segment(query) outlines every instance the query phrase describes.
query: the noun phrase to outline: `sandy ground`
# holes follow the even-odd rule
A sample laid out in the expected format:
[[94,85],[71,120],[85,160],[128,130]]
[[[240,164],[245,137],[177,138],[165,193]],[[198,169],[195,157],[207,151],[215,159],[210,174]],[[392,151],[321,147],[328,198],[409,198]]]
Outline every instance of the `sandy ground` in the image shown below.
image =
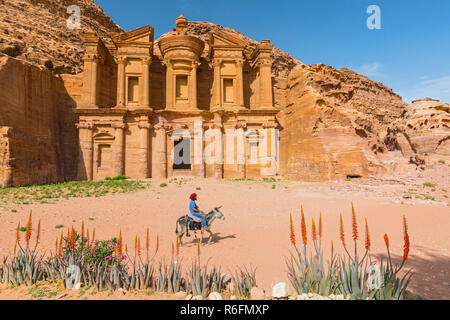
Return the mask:
[[[372,241],[372,257],[378,257],[385,254],[383,236],[386,232],[390,238],[392,254],[399,262],[403,251],[402,216],[407,215],[411,245],[410,258],[407,267],[413,268],[415,273],[409,289],[427,299],[450,299],[450,211],[448,203],[441,201],[421,200],[417,198],[404,198],[405,192],[412,188],[418,188],[421,193],[426,191],[420,182],[403,183],[396,181],[373,179],[327,183],[307,183],[284,181],[277,182],[212,180],[184,178],[181,183],[179,178],[162,188],[159,181],[152,181],[149,189],[130,194],[109,195],[104,197],[62,200],[55,204],[40,204],[25,206],[16,212],[0,211],[0,223],[2,230],[0,241],[0,256],[11,253],[15,239],[15,229],[19,219],[25,225],[30,209],[33,209],[34,227],[41,218],[42,232],[41,249],[54,250],[56,236],[73,224],[79,229],[83,220],[87,228],[96,230],[96,239],[104,239],[119,235],[120,229],[131,252],[136,233],[145,239],[146,227],[150,228],[152,250],[154,250],[156,234],[160,239],[160,257],[170,258],[172,244],[175,240],[175,221],[187,212],[189,195],[193,192],[199,193],[198,204],[203,211],[222,204],[226,220],[214,222],[212,229],[216,236],[215,242],[204,246],[201,251],[203,261],[211,259],[210,264],[220,265],[225,272],[229,272],[237,266],[252,266],[257,268],[257,280],[265,290],[270,290],[271,286],[280,281],[286,281],[284,258],[289,255],[289,212],[293,214],[297,237],[300,230],[300,204],[304,209],[309,230],[312,217],[318,222],[319,212],[323,214],[323,240],[325,251],[329,253],[330,243],[333,238],[337,252],[342,250],[338,233],[340,211],[344,216],[347,243],[351,244],[351,202],[353,201],[357,213],[362,247],[364,234],[364,217],[368,219]],[[185,263],[190,263],[198,250],[192,236],[180,253]],[[30,298],[19,290],[12,291],[0,288],[0,299]],[[102,299],[120,298],[117,294],[112,296],[96,297]],[[65,229],[55,229],[60,224],[64,225]]]

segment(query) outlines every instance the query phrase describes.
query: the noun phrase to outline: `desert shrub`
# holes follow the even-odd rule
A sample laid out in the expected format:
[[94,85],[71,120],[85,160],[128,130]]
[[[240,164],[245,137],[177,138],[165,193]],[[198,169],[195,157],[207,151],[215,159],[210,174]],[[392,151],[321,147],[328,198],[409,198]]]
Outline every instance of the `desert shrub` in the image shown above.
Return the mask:
[[354,254],[350,254],[346,243],[342,215],[340,217],[339,235],[346,256],[334,256],[334,243],[331,243],[331,258],[327,265],[324,265],[322,245],[322,216],[320,215],[318,229],[313,218],[311,229],[312,244],[313,248],[309,254],[307,249],[308,245],[306,226],[303,210],[301,207],[301,237],[303,250],[298,249],[291,214],[290,221],[290,241],[295,250],[286,261],[288,278],[295,291],[299,294],[312,292],[324,296],[341,294],[352,299],[375,299],[380,300],[403,299],[412,276],[411,269],[402,276],[399,274],[408,258],[410,245],[406,216],[403,220],[404,248],[402,263],[394,266],[390,253],[390,247],[388,235],[384,235],[388,257],[386,263],[382,258],[380,266],[371,261],[370,256],[371,243],[369,229],[366,218],[365,225],[365,238],[364,243],[365,251],[362,256],[358,254],[357,245],[359,237],[355,210],[352,203],[352,237],[354,244]]
[[147,182],[128,180],[128,177],[123,176],[120,176],[100,181],[77,181],[51,184],[47,185],[4,188],[0,189],[0,207],[12,207],[29,204],[38,203],[53,203],[61,199],[65,199],[81,197],[100,197],[112,193],[128,193],[144,189],[148,187]]
[[105,178],[105,180],[114,180],[112,181],[116,180],[114,181],[121,180],[125,180],[130,179],[130,177],[122,175],[118,175],[112,178],[110,177]]

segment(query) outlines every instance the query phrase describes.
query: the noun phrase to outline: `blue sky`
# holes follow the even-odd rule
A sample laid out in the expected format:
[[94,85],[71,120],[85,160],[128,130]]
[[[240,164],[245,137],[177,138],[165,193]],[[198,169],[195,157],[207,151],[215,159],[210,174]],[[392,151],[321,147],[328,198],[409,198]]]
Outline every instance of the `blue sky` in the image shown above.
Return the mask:
[[[450,103],[450,0],[444,0],[307,0],[259,0],[227,0],[223,1],[201,0],[167,0],[163,1],[143,0],[95,0],[115,22],[127,31],[148,24],[155,28],[155,38],[171,30],[174,26],[176,17],[182,12],[190,21],[207,21],[235,29],[256,40],[269,39],[280,49],[290,54],[295,58],[307,64],[325,63],[336,68],[347,67],[386,85],[402,96],[406,102],[419,98],[431,97]],[[369,30],[365,21],[372,15],[365,12],[370,5],[378,5],[381,11],[381,29]]]

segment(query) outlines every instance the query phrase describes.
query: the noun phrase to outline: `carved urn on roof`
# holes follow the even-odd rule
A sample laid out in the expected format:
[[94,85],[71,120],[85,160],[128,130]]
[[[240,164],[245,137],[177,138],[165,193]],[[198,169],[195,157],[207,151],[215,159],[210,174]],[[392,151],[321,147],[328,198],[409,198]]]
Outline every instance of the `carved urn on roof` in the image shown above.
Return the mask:
[[205,45],[203,41],[197,37],[186,35],[188,24],[187,19],[181,14],[176,20],[176,35],[168,36],[161,39],[159,43],[160,50],[164,58],[182,58],[182,57],[198,59],[202,55]]

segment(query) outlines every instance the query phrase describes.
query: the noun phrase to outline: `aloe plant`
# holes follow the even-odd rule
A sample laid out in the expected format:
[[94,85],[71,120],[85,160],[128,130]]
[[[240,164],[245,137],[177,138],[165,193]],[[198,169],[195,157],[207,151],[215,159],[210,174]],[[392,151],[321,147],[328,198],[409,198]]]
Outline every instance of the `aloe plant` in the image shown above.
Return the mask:
[[240,297],[250,297],[250,292],[252,288],[257,286],[256,275],[256,269],[252,268],[251,267],[249,271],[244,265],[244,269],[240,268],[236,271],[234,275],[232,275],[232,279],[234,290],[234,294]]

